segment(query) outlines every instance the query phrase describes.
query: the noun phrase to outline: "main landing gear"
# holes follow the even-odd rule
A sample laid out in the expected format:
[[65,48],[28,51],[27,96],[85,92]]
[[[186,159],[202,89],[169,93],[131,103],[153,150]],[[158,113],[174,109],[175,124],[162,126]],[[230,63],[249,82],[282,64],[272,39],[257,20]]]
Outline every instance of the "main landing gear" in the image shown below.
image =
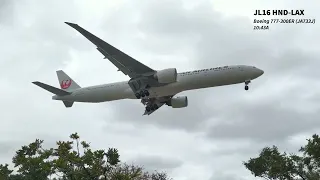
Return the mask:
[[146,112],[148,112],[153,111],[158,109],[159,107],[156,101],[154,100],[156,99],[152,99],[149,98],[145,99],[141,99],[141,103],[146,106],[145,107]]
[[249,86],[247,85],[252,81],[249,80],[247,81],[245,81],[245,89],[246,91],[249,90]]
[[145,90],[141,90],[141,91],[136,93],[135,96],[138,98],[136,99],[140,99],[142,97],[143,98],[144,97],[148,97],[150,94],[148,90],[144,89]]
[[147,105],[146,108],[147,113],[148,112],[156,110],[159,108],[157,104],[150,104],[152,105]]

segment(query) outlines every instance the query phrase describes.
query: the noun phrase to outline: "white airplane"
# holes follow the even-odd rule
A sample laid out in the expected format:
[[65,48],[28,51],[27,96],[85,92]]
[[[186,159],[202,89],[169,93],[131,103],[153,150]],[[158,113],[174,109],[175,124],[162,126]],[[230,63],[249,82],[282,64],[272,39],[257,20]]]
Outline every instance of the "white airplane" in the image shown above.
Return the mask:
[[81,88],[77,83],[61,70],[57,71],[57,74],[61,89],[37,81],[32,83],[56,95],[51,99],[63,101],[65,107],[72,107],[74,102],[78,102],[97,103],[125,99],[141,99],[142,104],[146,107],[143,115],[149,115],[165,104],[174,108],[182,108],[188,106],[188,100],[186,96],[180,97],[173,97],[177,94],[183,91],[228,85],[241,83],[245,83],[245,90],[249,89],[248,84],[254,79],[262,75],[264,71],[253,66],[237,65],[220,67],[177,73],[176,68],[170,68],[156,71],[143,64],[92,34],[76,24],[65,22],[79,32],[97,46],[97,50],[105,56],[104,58],[109,60],[122,72],[130,77],[130,81],[126,81]]

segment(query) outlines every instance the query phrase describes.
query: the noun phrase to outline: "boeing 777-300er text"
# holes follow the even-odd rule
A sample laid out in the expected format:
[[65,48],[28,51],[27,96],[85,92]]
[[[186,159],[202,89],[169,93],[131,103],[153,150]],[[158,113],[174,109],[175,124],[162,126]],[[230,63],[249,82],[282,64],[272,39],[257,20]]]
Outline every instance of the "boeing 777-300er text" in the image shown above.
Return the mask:
[[264,71],[252,66],[239,65],[227,66],[177,73],[176,68],[170,68],[156,71],[138,61],[92,34],[78,25],[73,23],[65,22],[70,26],[76,30],[97,46],[97,50],[104,55],[104,58],[109,60],[122,72],[130,77],[130,81],[126,81],[81,88],[77,83],[61,70],[57,71],[57,74],[61,89],[37,81],[32,83],[56,95],[51,98],[54,100],[61,100],[66,107],[72,107],[74,102],[86,102],[95,103],[118,100],[125,99],[140,99],[145,108],[144,115],[149,115],[165,104],[174,108],[182,108],[188,106],[188,100],[186,96],[175,97],[175,95],[183,91],[242,83],[245,83],[245,90],[249,89],[248,84],[254,79],[262,75]]

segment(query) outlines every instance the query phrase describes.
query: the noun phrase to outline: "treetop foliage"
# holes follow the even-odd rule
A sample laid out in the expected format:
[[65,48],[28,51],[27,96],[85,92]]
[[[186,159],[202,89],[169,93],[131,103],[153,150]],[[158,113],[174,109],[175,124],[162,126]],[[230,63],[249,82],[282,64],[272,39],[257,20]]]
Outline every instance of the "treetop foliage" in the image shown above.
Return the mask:
[[315,134],[309,139],[307,139],[307,143],[305,146],[301,147],[297,154],[291,153],[289,154],[285,152],[281,153],[276,146],[268,147],[263,148],[258,157],[254,158],[250,158],[247,162],[244,162],[244,166],[256,177],[260,177],[271,180],[320,180],[320,139],[319,135]]
[[154,173],[146,172],[143,167],[135,165],[130,165],[120,162],[120,156],[118,150],[114,148],[110,148],[106,151],[102,149],[100,150],[92,150],[88,142],[80,140],[80,136],[76,133],[70,135],[70,141],[56,141],[57,148],[43,149],[43,140],[36,139],[36,140],[28,145],[21,147],[16,153],[12,160],[14,166],[14,170],[10,169],[8,164],[0,164],[0,180],[50,180],[96,180],[100,179],[109,180],[168,180],[170,179],[166,173],[162,172],[160,173],[156,171]]

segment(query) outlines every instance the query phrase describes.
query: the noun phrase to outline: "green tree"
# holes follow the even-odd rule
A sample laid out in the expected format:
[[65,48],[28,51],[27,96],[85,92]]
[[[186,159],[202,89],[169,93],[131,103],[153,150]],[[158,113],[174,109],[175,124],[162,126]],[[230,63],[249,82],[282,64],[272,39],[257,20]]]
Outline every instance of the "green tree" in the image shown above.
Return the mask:
[[285,152],[280,153],[276,146],[268,147],[263,148],[258,157],[254,158],[250,158],[248,161],[243,163],[246,168],[256,177],[260,177],[271,180],[320,180],[320,138],[316,133],[309,139],[307,139],[307,144],[300,149],[297,154],[289,154]]
[[103,150],[92,150],[89,144],[85,141],[80,141],[80,136],[76,133],[70,135],[70,141],[57,141],[57,148],[44,149],[42,145],[44,141],[37,139],[33,142],[17,151],[12,160],[14,166],[14,170],[9,169],[9,164],[0,165],[0,180],[4,179],[5,180],[46,180],[50,179],[55,180],[96,180],[100,179],[109,180],[167,180],[171,179],[163,172],[158,172],[150,173],[145,171],[142,167],[135,165],[128,165],[125,163],[120,162],[120,156],[117,149],[113,148],[109,148],[107,151]]

